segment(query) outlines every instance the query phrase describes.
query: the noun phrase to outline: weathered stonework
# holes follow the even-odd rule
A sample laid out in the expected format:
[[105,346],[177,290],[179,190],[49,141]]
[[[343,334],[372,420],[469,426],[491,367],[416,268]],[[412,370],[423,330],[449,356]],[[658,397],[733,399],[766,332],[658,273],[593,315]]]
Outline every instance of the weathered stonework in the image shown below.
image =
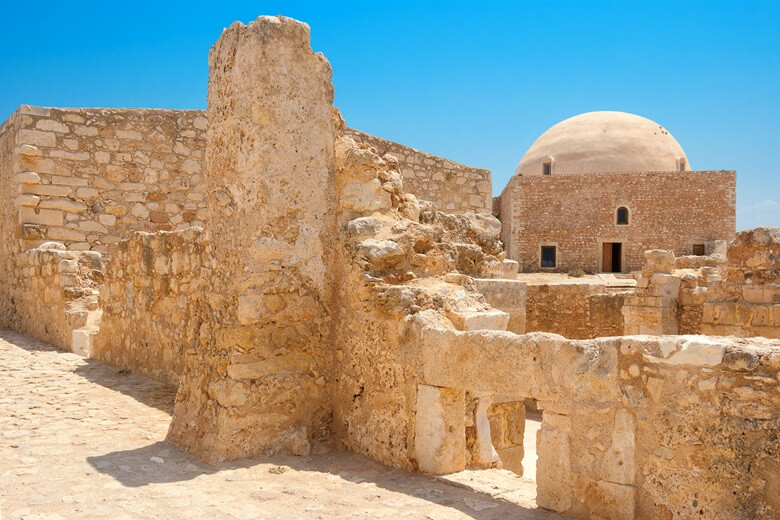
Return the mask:
[[719,280],[714,280],[710,285],[706,302],[703,306],[702,333],[710,335],[760,336],[771,338],[780,338],[780,228],[757,228],[753,230],[740,232],[728,248],[726,265]]
[[[609,266],[600,265],[602,243],[622,242],[622,272],[641,270],[644,263],[644,251],[654,249],[672,250],[677,256],[691,255],[693,243],[705,244],[707,254],[714,252],[719,241],[732,239],[735,233],[735,173],[731,171],[640,172],[512,177],[501,195],[502,240],[509,258],[519,261],[524,272],[551,270],[564,272],[578,268],[590,272],[610,271]],[[542,245],[557,245],[557,263],[555,268],[541,268],[540,249]],[[629,225],[616,225],[616,210],[626,206],[629,210]]]
[[[179,387],[168,439],[209,462],[278,452],[304,455],[336,443],[388,465],[439,475],[468,468],[507,468],[522,475],[525,400],[535,400],[542,413],[537,471],[538,505],[573,518],[633,518],[774,519],[780,510],[778,471],[780,344],[777,339],[671,335],[693,331],[772,337],[778,330],[778,229],[761,228],[740,234],[721,263],[722,244],[712,240],[713,256],[676,258],[674,252],[626,250],[627,258],[646,261],[633,295],[589,284],[529,285],[516,279],[517,264],[506,259],[500,222],[475,204],[476,213],[419,198],[417,179],[405,179],[404,170],[424,156],[349,130],[334,106],[329,63],[310,49],[308,26],[285,17],[262,17],[248,25],[233,24],[211,50],[208,114],[171,112],[20,109],[0,129],[0,213],[0,324]],[[713,236],[733,226],[732,172],[609,174],[588,176],[594,200],[615,202],[624,188],[646,197],[648,205],[631,208],[637,220],[670,198],[692,204],[691,214],[705,212],[704,201],[721,201],[727,208],[711,207]],[[533,182],[515,181],[509,187],[540,196],[536,209],[545,218],[568,218],[560,195],[584,188],[576,173],[561,180],[539,176]],[[128,208],[108,234],[95,227],[83,239],[41,244],[55,229],[81,230],[95,204]],[[141,151],[165,194],[166,222],[146,180],[131,180],[142,164]],[[650,216],[633,230],[668,234],[682,224]],[[178,220],[171,203],[196,204]],[[146,199],[120,199],[123,184]],[[195,145],[207,128],[205,162]],[[501,200],[505,225],[518,215]],[[596,218],[599,204],[574,209]],[[573,232],[589,240],[602,228]],[[561,253],[577,249],[561,238]],[[172,168],[167,178],[154,159]],[[703,184],[715,179],[723,185],[711,190]],[[198,222],[205,228],[176,229]],[[552,197],[549,187],[565,188]]]
[[366,144],[373,148],[380,157],[389,154],[397,160],[402,174],[405,190],[421,199],[433,202],[439,210],[449,213],[492,213],[492,191],[491,172],[485,169],[473,168],[350,128],[346,128],[344,133],[359,144]]
[[158,381],[178,385],[184,362],[184,354],[194,348],[199,339],[202,311],[203,294],[208,288],[214,266],[207,262],[208,250],[200,228],[190,228],[181,232],[135,233],[115,246],[104,268],[105,282],[101,289],[101,303],[102,315],[99,332],[94,339],[91,357],[138,372]]
[[325,434],[329,414],[325,399],[322,366],[326,348],[328,289],[325,274],[331,227],[334,122],[332,111],[333,90],[329,62],[312,51],[309,45],[309,28],[305,24],[283,17],[262,17],[248,25],[233,23],[211,50],[208,112],[210,123],[207,140],[207,189],[210,210],[206,230],[214,256],[221,263],[206,297],[210,319],[200,334],[200,344],[186,359],[169,438],[207,460],[233,459],[281,449],[307,455],[311,439]]
[[17,233],[26,249],[49,240],[61,241],[71,250],[94,250],[106,253],[110,246],[137,230],[149,231],[179,229],[202,224],[206,211],[203,169],[204,138],[207,121],[204,112],[142,109],[59,109],[22,106],[14,116],[17,123],[13,182],[16,196],[14,205],[18,214]]
[[573,339],[583,339],[623,335],[623,319],[622,310],[625,300],[631,296],[631,292],[626,291],[616,292],[607,292],[606,285],[576,283],[568,284],[559,284],[528,285],[526,305],[526,332],[551,332]]

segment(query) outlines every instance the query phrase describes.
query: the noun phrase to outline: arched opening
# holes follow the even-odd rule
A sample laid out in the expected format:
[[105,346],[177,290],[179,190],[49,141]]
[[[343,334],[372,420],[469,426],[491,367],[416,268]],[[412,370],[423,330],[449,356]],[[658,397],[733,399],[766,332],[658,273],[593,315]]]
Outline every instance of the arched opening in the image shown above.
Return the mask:
[[625,207],[619,207],[617,210],[617,216],[616,221],[617,225],[629,225],[629,210]]

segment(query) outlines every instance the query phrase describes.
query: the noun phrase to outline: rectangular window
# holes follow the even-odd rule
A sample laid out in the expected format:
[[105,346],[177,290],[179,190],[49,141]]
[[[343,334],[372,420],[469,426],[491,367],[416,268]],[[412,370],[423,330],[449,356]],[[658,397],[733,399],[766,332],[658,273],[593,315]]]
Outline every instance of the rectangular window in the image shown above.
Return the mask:
[[544,162],[543,165],[543,175],[551,175],[551,162]]
[[704,256],[705,254],[705,245],[703,244],[693,244],[692,249],[692,254],[698,256]]
[[556,246],[541,246],[541,267],[556,267]]

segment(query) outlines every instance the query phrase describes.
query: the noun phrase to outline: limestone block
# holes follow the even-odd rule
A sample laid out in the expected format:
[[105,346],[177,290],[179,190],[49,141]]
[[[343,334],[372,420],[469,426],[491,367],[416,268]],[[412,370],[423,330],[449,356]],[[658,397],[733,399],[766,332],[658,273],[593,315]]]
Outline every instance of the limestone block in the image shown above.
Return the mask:
[[34,207],[38,205],[41,199],[38,196],[29,194],[22,194],[14,199],[14,206],[17,207],[27,206],[30,207]]
[[36,210],[36,209],[29,207],[21,207],[19,210],[19,219],[20,223],[38,224],[48,226],[62,226],[64,222],[64,215],[61,210],[45,209]]
[[519,262],[512,260],[506,259],[502,261],[502,277],[508,279],[516,279],[519,271]]
[[541,507],[559,512],[566,512],[572,507],[573,491],[573,484],[571,472],[571,451],[570,447],[571,421],[569,417],[552,413],[545,410],[543,414],[542,424],[537,436],[537,449],[538,457],[536,473],[537,485],[537,504]]
[[40,208],[56,209],[71,213],[79,213],[86,210],[86,206],[84,203],[75,201],[71,199],[63,199],[60,198],[56,199],[51,199],[43,200],[39,205]]
[[69,195],[74,190],[68,186],[37,184],[26,184],[28,183],[22,185],[22,193],[26,193],[40,195],[59,197],[64,197]]
[[483,330],[506,330],[510,317],[508,313],[496,309],[484,311],[449,311],[448,316],[458,330],[468,331]]
[[71,351],[76,354],[83,357],[91,357],[93,342],[95,331],[86,329],[77,329],[72,331],[71,347]]
[[52,132],[26,129],[21,129],[19,132],[19,139],[20,143],[36,146],[48,147],[52,147],[56,146],[56,134]]
[[633,484],[635,479],[635,420],[633,414],[625,409],[619,409],[615,414],[611,445],[603,456],[601,470],[601,478],[607,481],[622,484]]
[[465,396],[463,390],[423,385],[418,385],[415,415],[415,454],[420,471],[432,474],[444,474],[465,470],[466,460],[465,411]]
[[15,183],[26,184],[40,184],[41,180],[39,173],[27,171],[18,173],[14,177]]
[[657,273],[670,273],[674,270],[675,264],[675,254],[671,251],[663,250],[659,250],[650,250],[645,252],[646,267]]

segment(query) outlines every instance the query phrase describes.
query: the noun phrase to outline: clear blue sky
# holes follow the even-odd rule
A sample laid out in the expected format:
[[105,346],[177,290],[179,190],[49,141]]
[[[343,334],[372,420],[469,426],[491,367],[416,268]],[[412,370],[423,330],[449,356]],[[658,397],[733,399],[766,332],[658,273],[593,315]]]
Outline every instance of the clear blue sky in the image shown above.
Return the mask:
[[20,104],[59,106],[206,108],[207,50],[233,20],[247,22],[262,14],[281,14],[305,21],[312,27],[312,46],[325,54],[333,66],[337,105],[350,126],[464,163],[493,170],[494,192],[498,194],[527,148],[546,128],[572,115],[593,110],[621,110],[639,114],[663,124],[681,143],[695,169],[736,169],[738,173],[738,228],[780,224],[780,129],[780,1],[625,1],[385,2],[182,2],[22,2],[7,0],[0,10],[0,118],[4,119]]

